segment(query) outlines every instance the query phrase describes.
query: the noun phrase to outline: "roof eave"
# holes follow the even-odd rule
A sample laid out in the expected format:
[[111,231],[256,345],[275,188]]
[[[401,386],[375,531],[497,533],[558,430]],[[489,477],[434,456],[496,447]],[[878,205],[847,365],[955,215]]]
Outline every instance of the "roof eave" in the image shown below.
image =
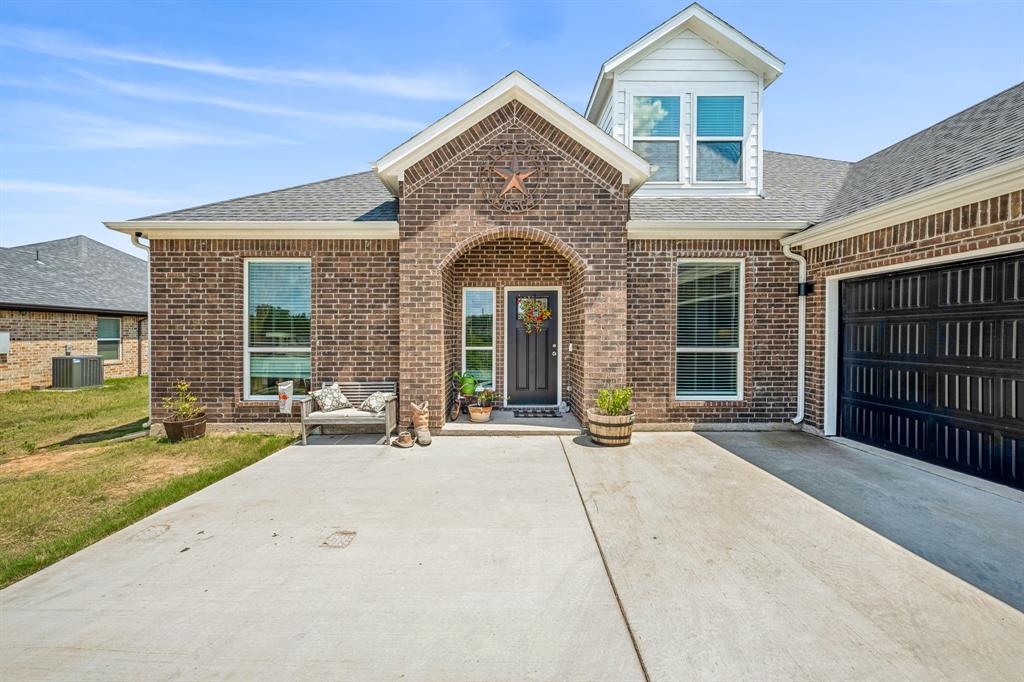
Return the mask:
[[138,220],[134,221],[114,221],[104,222],[105,226],[112,230],[131,235],[136,235],[151,239],[197,238],[298,239],[398,239],[398,221],[182,221]]
[[724,221],[702,220],[629,220],[627,224],[627,238],[631,240],[648,239],[779,239],[798,232],[810,224],[806,221]]

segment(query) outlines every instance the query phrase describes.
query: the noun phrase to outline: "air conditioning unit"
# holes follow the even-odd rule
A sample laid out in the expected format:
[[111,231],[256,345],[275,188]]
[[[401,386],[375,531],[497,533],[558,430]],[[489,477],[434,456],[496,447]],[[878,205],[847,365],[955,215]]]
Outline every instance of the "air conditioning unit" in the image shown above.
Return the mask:
[[100,355],[91,356],[60,356],[52,358],[52,387],[59,389],[75,389],[103,384],[103,361]]

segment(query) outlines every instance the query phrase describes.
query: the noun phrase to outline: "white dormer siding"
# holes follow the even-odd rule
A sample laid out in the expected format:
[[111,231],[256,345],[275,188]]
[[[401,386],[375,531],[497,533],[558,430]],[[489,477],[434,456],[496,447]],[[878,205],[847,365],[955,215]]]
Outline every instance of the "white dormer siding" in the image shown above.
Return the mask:
[[[755,195],[760,192],[762,155],[761,129],[763,78],[690,30],[683,30],[665,39],[612,73],[611,91],[598,119],[598,126],[631,148],[636,148],[634,120],[636,97],[679,97],[679,159],[678,180],[658,182],[654,176],[639,192],[644,195]],[[743,97],[741,181],[701,181],[696,168],[697,146],[697,104],[700,97]],[[671,130],[661,132],[671,136]]]

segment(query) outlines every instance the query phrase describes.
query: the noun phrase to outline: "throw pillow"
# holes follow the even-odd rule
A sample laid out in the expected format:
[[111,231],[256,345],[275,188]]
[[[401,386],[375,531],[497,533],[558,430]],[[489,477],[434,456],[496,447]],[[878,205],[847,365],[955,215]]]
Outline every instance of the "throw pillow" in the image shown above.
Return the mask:
[[341,391],[337,383],[336,383],[311,393],[318,406],[320,411],[329,412],[351,407],[351,403]]
[[378,391],[367,397],[359,407],[360,410],[373,413],[380,413],[385,407],[392,394]]

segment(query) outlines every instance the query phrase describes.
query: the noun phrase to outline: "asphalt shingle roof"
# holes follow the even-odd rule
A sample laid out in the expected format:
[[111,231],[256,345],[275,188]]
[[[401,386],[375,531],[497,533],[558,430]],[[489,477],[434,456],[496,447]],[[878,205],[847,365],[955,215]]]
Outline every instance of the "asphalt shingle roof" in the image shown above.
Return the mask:
[[634,197],[631,201],[631,220],[730,221],[798,221],[815,222],[821,215],[843,182],[851,164],[846,162],[799,155],[764,151],[764,197]]
[[368,171],[284,189],[257,194],[146,217],[136,220],[195,221],[396,221],[398,217],[398,203],[374,172]]
[[0,249],[0,308],[10,306],[40,309],[65,309],[146,314],[148,294],[147,261],[83,236],[76,236],[63,239]]

